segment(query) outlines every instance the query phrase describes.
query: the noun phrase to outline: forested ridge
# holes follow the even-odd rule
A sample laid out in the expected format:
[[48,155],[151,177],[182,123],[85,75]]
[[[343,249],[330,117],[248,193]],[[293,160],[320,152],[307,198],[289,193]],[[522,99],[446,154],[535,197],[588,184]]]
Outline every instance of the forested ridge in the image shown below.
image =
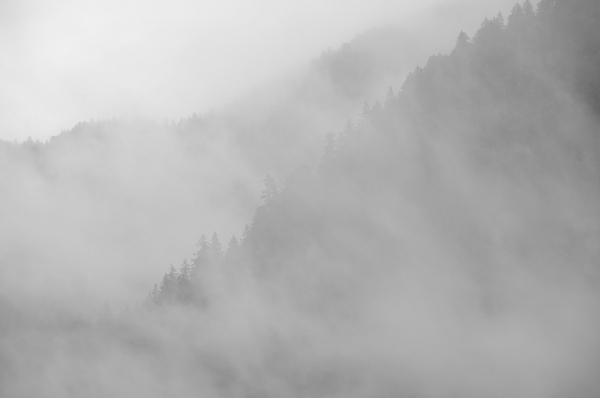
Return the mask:
[[[598,265],[600,243],[600,4],[595,0],[542,0],[535,6],[527,0],[509,13],[485,20],[472,37],[461,31],[450,54],[431,56],[426,64],[410,72],[399,89],[382,92],[380,100],[368,102],[335,133],[320,132],[323,144],[319,160],[286,152],[259,159],[268,146],[258,127],[285,125],[285,114],[302,119],[300,108],[271,114],[278,122],[229,121],[252,127],[252,135],[234,134],[225,142],[252,149],[234,154],[254,159],[257,171],[267,171],[258,205],[240,235],[222,236],[198,224],[199,240],[191,256],[167,267],[144,301],[121,312],[107,308],[99,318],[69,313],[59,320],[19,313],[11,302],[0,300],[0,315],[11,324],[0,328],[0,396],[38,396],[383,397],[597,397],[600,391],[597,373],[600,367],[600,269]],[[47,169],[42,152],[53,146],[65,154],[79,139],[96,151],[107,147],[107,131],[118,132],[137,125],[115,120],[82,124],[47,143],[4,144],[3,150],[29,168],[39,167],[45,179],[63,181],[59,167]],[[209,141],[225,129],[224,119],[210,114],[140,128],[133,145],[142,145],[146,130],[178,134],[186,139],[178,143],[196,159],[209,155]],[[372,79],[352,85],[356,70],[342,77],[333,86],[354,106]],[[69,177],[108,197],[102,187],[111,179],[93,170],[94,178]],[[326,51],[316,68],[334,68],[354,57],[346,46],[340,59]],[[274,168],[283,157],[286,170],[292,158],[305,160],[286,175]],[[167,193],[183,201],[189,191]],[[159,175],[159,165],[147,172],[151,179]],[[170,151],[156,164],[172,162]],[[305,87],[294,95],[303,96],[312,90]],[[246,200],[248,191],[234,191]]]
[[[406,222],[400,209],[407,196],[417,196],[435,206],[440,218],[453,217],[456,198],[446,196],[465,187],[452,187],[452,172],[444,171],[446,157],[460,157],[465,166],[474,170],[472,178],[479,180],[497,179],[516,184],[525,184],[537,195],[555,184],[584,192],[584,196],[596,194],[598,189],[598,127],[600,80],[600,31],[597,24],[599,8],[594,1],[541,1],[535,10],[530,2],[516,5],[506,20],[501,14],[485,22],[471,39],[462,31],[451,54],[431,56],[427,63],[410,74],[397,94],[390,88],[385,99],[370,106],[366,102],[360,119],[348,122],[339,135],[329,134],[317,169],[301,166],[279,188],[271,176],[267,176],[260,206],[240,242],[234,235],[224,251],[215,232],[209,242],[203,235],[191,262],[184,261],[179,271],[173,267],[151,294],[149,300],[158,304],[199,300],[205,306],[208,302],[202,293],[200,271],[206,267],[250,268],[260,275],[282,275],[291,267],[314,267],[316,263],[337,263],[369,268],[371,263],[389,263],[402,268],[402,243],[392,225],[401,225]],[[453,221],[458,246],[468,255],[483,256],[485,241],[491,238],[477,225],[478,219],[461,218]],[[593,213],[584,230],[569,230],[570,225],[561,225],[552,238],[562,240],[572,233],[584,244],[597,233]],[[544,240],[549,231],[534,231],[548,250],[554,251],[554,261],[570,261],[568,255]],[[331,292],[325,287],[322,293],[328,296]],[[527,247],[529,236],[521,243]],[[464,195],[478,194],[463,190]],[[479,257],[477,261],[493,261]]]
[[[218,141],[226,137],[230,146],[238,148],[242,157],[253,167],[261,171],[273,169],[284,175],[301,162],[318,161],[322,130],[337,128],[347,117],[360,109],[363,101],[379,96],[381,91],[390,84],[399,84],[399,80],[423,55],[399,28],[388,27],[370,30],[357,36],[337,49],[328,49],[310,63],[305,70],[276,81],[269,86],[255,89],[248,93],[240,93],[240,97],[219,109],[196,113],[178,120],[167,119],[153,122],[139,118],[119,118],[83,121],[44,142],[28,139],[23,144],[0,141],[0,148],[5,158],[13,161],[36,163],[51,158],[66,148],[66,152],[83,152],[100,143],[107,150],[123,141],[123,136],[133,135],[136,140],[144,140],[135,134],[142,130],[146,141],[151,141],[157,134],[171,137],[185,148],[186,153],[196,156],[203,156],[212,141]],[[276,147],[277,151],[264,151],[265,147]],[[137,151],[145,150],[143,145],[138,145]]]

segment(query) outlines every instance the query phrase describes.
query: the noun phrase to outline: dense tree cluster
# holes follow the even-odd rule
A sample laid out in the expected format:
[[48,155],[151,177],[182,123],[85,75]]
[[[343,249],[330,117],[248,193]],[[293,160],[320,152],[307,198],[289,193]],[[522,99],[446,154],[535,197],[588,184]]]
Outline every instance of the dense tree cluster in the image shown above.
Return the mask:
[[[280,190],[269,175],[260,199],[264,201],[257,211],[239,246],[235,237],[223,257],[215,234],[209,244],[203,237],[198,254],[189,267],[185,261],[178,272],[172,268],[150,296],[157,303],[188,302],[190,297],[203,296],[198,270],[203,267],[243,267],[265,277],[284,277],[295,267],[323,273],[318,264],[338,264],[336,278],[343,278],[343,267],[367,267],[371,264],[401,264],[402,246],[390,225],[403,223],[404,216],[395,204],[401,202],[409,190],[436,208],[447,208],[449,198],[438,194],[447,189],[437,152],[438,140],[449,142],[473,169],[528,180],[531,185],[550,178],[564,184],[582,180],[596,187],[598,182],[594,176],[599,170],[596,158],[598,139],[592,125],[582,122],[581,114],[591,115],[592,124],[599,114],[600,72],[600,23],[598,3],[590,0],[568,1],[542,0],[535,9],[528,0],[515,6],[506,21],[501,14],[490,20],[486,19],[472,39],[461,31],[452,54],[432,56],[425,66],[411,73],[397,95],[390,89],[383,103],[366,104],[358,123],[348,122],[341,133],[327,135],[322,158],[316,170],[303,166],[290,175]],[[328,288],[303,289],[330,296],[336,288],[341,297],[358,296],[351,282],[341,287],[329,277],[304,282],[328,284]],[[468,229],[477,230],[476,222],[462,220],[464,230],[454,237],[469,255],[476,256],[480,249]]]

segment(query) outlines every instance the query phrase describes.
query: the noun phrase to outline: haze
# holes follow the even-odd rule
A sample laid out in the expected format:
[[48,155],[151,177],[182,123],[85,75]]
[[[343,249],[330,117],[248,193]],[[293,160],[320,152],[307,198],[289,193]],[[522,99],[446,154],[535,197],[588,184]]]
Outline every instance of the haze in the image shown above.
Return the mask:
[[506,12],[513,3],[505,0],[483,1],[439,0],[400,1],[388,0],[286,1],[264,0],[250,2],[237,0],[217,1],[150,1],[122,0],[70,2],[66,1],[8,1],[0,2],[0,123],[0,140],[22,140],[28,137],[44,140],[82,121],[115,117],[150,117],[160,121],[167,118],[176,120],[223,104],[248,90],[298,70],[328,47],[334,48],[369,28],[391,24],[398,25],[410,32],[425,54],[450,51],[459,30],[475,31],[483,15],[493,16],[500,10]]
[[0,397],[386,398],[595,398],[600,397],[600,135],[600,4],[597,0],[483,1],[378,2],[233,2],[207,4],[188,2],[5,2],[0,5],[0,287]]

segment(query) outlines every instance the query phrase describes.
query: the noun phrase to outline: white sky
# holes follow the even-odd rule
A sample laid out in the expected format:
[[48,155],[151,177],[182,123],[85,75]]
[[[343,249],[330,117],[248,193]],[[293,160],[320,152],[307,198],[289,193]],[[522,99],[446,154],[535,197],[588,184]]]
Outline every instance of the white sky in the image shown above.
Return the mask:
[[212,0],[143,0],[81,0],[76,2],[63,0],[0,0],[0,139],[9,140],[31,138],[44,140],[81,121],[118,116],[143,115],[158,119],[185,117],[194,112],[203,112],[273,78],[305,64],[329,46],[334,48],[369,28],[389,24],[405,25],[415,30],[415,40],[421,40],[435,51],[447,51],[462,28],[471,35],[485,17],[508,11],[515,0]]

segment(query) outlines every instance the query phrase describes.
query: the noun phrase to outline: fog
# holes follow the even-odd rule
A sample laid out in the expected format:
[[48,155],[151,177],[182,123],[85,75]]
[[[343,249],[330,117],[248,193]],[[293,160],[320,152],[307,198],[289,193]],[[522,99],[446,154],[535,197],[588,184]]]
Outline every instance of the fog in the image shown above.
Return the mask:
[[[600,393],[600,372],[599,161],[600,95],[598,24],[600,10],[593,1],[544,1],[534,14],[507,1],[378,2],[292,2],[150,3],[2,3],[2,45],[8,55],[0,78],[4,84],[0,172],[0,396],[13,397],[440,397],[597,397]],[[226,245],[234,233],[241,243]],[[462,30],[473,39],[457,39]]]
[[29,136],[42,141],[82,121],[115,117],[144,116],[157,120],[176,119],[222,106],[242,93],[299,70],[327,47],[336,48],[357,34],[371,28],[390,24],[402,26],[427,54],[450,50],[459,30],[475,31],[484,16],[493,16],[500,10],[508,12],[512,2],[504,0],[486,1],[444,0],[412,1],[277,1],[265,0],[249,2],[232,0],[224,1],[89,1],[74,3],[66,1],[8,1],[0,3],[0,54],[0,82],[3,88],[0,98],[0,140],[24,140]]

